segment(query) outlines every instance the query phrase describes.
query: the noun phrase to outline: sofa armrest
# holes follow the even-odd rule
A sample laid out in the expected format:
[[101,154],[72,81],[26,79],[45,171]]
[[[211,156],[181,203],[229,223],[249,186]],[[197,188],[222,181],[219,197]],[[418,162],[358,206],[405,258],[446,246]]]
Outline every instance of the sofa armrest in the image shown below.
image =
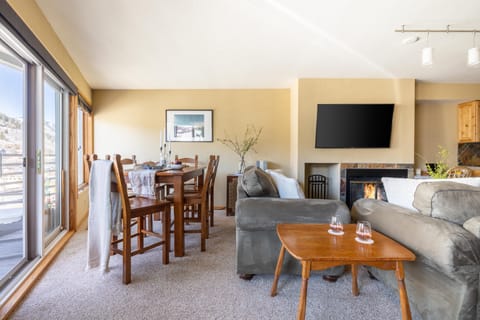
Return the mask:
[[470,274],[475,270],[480,271],[480,240],[471,233],[459,225],[443,220],[422,215],[409,209],[378,200],[368,199],[362,199],[355,202],[352,208],[352,217],[358,220],[367,220],[371,222],[373,228],[402,244],[414,252],[419,260],[438,270],[448,273]]
[[237,195],[237,200],[239,199],[248,198],[248,196],[244,189],[243,188],[240,181],[240,177],[237,184],[237,191],[236,189]]
[[237,229],[248,230],[275,230],[277,223],[329,223],[331,215],[340,215],[343,223],[350,223],[350,213],[347,206],[343,202],[334,200],[312,199],[289,199],[273,198],[251,197],[247,198],[237,199],[236,206],[236,223]]
[[477,217],[473,217],[467,220],[463,225],[464,228],[469,231],[473,234],[478,238],[480,238],[480,216],[475,216]]

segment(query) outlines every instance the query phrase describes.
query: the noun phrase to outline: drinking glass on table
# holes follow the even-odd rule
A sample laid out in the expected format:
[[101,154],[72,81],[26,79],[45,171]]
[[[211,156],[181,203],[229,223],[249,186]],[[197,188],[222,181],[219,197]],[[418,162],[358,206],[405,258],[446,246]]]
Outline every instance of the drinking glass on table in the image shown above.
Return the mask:
[[364,242],[368,242],[371,241],[372,236],[372,232],[371,225],[368,221],[358,221],[357,223],[356,230],[356,234],[359,240]]
[[330,226],[331,233],[338,234],[343,234],[343,224],[339,215],[335,215],[331,217]]

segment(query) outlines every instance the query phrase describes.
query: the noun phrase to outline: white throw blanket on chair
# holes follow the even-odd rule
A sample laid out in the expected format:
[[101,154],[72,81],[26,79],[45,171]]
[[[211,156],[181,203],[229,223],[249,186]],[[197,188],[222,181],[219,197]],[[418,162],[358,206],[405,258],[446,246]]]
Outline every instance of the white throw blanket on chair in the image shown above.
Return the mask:
[[112,232],[117,235],[121,229],[121,207],[119,193],[111,193],[111,182],[116,180],[112,173],[112,161],[108,160],[97,160],[92,163],[90,175],[89,192],[88,240],[87,241],[87,270],[98,267],[104,272],[108,272],[108,266],[110,254],[110,247]]

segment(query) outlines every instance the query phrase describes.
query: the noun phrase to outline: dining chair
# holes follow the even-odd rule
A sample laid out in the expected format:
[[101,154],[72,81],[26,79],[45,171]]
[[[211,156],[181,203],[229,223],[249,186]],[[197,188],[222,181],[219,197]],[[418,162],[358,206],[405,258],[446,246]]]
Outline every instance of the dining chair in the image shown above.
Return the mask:
[[[179,157],[179,155],[175,155],[175,163],[180,162],[183,164],[190,166],[197,167],[199,163],[198,160],[198,156],[196,153],[193,158],[189,157]],[[198,192],[198,177],[196,177],[188,181],[184,182],[184,192]],[[167,195],[168,195],[174,192],[173,185],[168,185],[165,190],[166,194]]]
[[[196,223],[200,223],[200,228],[191,228],[185,229],[185,233],[201,233],[201,251],[206,251],[206,240],[208,237],[209,228],[208,227],[209,211],[210,213],[209,205],[210,207],[209,195],[214,177],[214,173],[215,167],[218,167],[218,157],[212,156],[209,161],[203,185],[197,192],[184,192],[184,224]],[[174,193],[167,195],[167,200],[173,201]]]
[[138,164],[137,163],[136,155],[132,155],[132,157],[130,158],[121,158],[121,162],[123,166],[124,171],[130,170],[135,168],[133,167]]
[[198,156],[196,153],[193,158],[185,157],[180,157],[177,155],[175,155],[175,162],[179,161],[183,163],[181,164],[187,164],[195,166],[195,167],[198,166]]
[[[219,162],[219,155],[210,155],[208,160],[212,160],[212,159],[216,160],[214,170],[213,169],[212,181],[210,189],[208,194],[209,200],[209,209],[208,220],[209,226],[213,227],[214,225],[214,190],[215,180]],[[195,188],[189,187],[185,188],[184,191],[185,193],[200,192],[202,192],[201,191],[198,186],[194,187]],[[192,208],[185,208],[186,212],[191,214],[193,215],[198,208],[190,207]],[[209,227],[208,230],[207,237],[209,233]],[[187,217],[187,221],[189,220]]]
[[[148,198],[139,196],[133,197],[128,196],[121,156],[119,155],[113,155],[112,168],[115,181],[111,183],[111,192],[118,192],[121,201],[122,211],[121,217],[122,225],[121,239],[112,237],[111,244],[111,251],[122,255],[123,263],[123,283],[127,284],[131,282],[131,257],[159,246],[163,245],[163,251],[162,260],[163,264],[169,264],[170,228],[170,201]],[[162,218],[162,231],[161,233],[145,228],[145,217],[157,212],[161,212]],[[97,155],[86,155],[85,160],[87,167],[90,171],[98,158]],[[146,236],[159,238],[159,240],[145,243]],[[131,240],[137,237],[137,244],[136,248],[132,248]],[[121,248],[117,245],[121,242]],[[132,223],[135,219],[136,223]],[[131,229],[135,226],[135,230]]]
[[[193,158],[187,157],[180,157],[177,155],[175,155],[175,163],[180,162],[189,166],[192,166],[197,167],[199,163],[198,160],[198,156],[196,153]],[[198,177],[196,177],[191,180],[186,182],[185,182],[184,186],[188,189],[186,190],[194,189],[198,187]]]
[[[127,188],[127,192],[129,197],[134,197],[136,194],[134,192],[128,177],[128,171],[134,170],[136,165],[137,165],[136,155],[132,155],[132,157],[130,158],[122,158],[121,161],[123,168],[125,176],[125,180]],[[105,158],[107,160],[111,160],[110,155],[106,155]]]

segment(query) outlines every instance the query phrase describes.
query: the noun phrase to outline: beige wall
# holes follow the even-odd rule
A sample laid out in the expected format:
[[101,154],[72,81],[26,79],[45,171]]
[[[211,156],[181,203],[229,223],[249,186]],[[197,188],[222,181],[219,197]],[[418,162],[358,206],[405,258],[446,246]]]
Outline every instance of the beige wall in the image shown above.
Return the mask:
[[415,166],[424,170],[425,159],[429,162],[435,162],[438,151],[438,145],[446,147],[449,152],[448,164],[452,166],[457,164],[457,105],[462,102],[480,99],[480,84],[462,84],[416,82],[416,107]]
[[290,146],[291,152],[290,156],[291,168],[284,173],[292,176],[296,176],[296,168],[298,167],[299,151],[298,139],[299,129],[299,101],[298,97],[299,91],[298,81],[297,80],[290,89],[290,124],[291,128],[290,137]]
[[[304,182],[304,163],[348,163],[352,162],[367,163],[414,163],[415,107],[415,80],[411,79],[298,79],[298,144],[299,148],[297,173],[297,177],[300,182]],[[316,106],[320,103],[394,103],[395,105],[392,128],[391,147],[383,149],[318,149],[314,147],[315,140]]]
[[75,84],[83,98],[89,103],[91,103],[91,89],[89,85],[86,81],[81,72],[67,51],[51,26],[34,0],[6,0],[10,5],[22,19],[29,28],[35,35],[63,69]]
[[[231,136],[242,135],[248,123],[263,128],[259,143],[255,148],[259,153],[252,152],[248,153],[246,159],[247,164],[253,164],[260,159],[269,161],[269,166],[289,170],[290,166],[290,94],[288,89],[276,89],[272,90],[93,90],[95,120],[94,130],[95,134],[94,151],[100,155],[115,153],[126,155],[136,154],[139,161],[159,160],[160,129],[165,127],[165,109],[213,109],[213,139],[225,137],[225,133]],[[187,156],[198,154],[201,161],[206,162],[209,154],[220,154],[220,162],[216,182],[215,205],[225,205],[226,174],[236,172],[239,158],[227,147],[215,140],[211,143],[196,143],[176,142],[172,143],[172,153]]]
[[480,97],[480,84],[470,84],[448,83],[438,83],[420,82],[416,82],[416,100],[419,101],[447,101],[458,100],[465,101],[478,100]]
[[449,166],[454,166],[457,162],[457,103],[453,102],[435,101],[429,101],[421,102],[417,102],[415,114],[416,122],[415,131],[416,129],[415,146],[415,167],[426,171],[425,162],[436,162],[440,145],[449,151],[449,155],[448,162]]

